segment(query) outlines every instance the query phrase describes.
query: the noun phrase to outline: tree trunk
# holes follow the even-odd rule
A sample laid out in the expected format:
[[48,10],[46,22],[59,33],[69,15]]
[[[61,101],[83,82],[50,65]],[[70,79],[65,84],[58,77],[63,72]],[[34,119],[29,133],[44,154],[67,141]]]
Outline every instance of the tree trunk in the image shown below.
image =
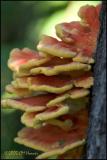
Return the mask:
[[102,3],[102,7],[100,15],[100,20],[101,24],[99,36],[97,46],[95,57],[94,73],[94,79],[95,77],[94,85],[92,89],[92,99],[90,111],[89,127],[87,141],[87,147],[86,159],[106,159],[106,2],[103,1]]

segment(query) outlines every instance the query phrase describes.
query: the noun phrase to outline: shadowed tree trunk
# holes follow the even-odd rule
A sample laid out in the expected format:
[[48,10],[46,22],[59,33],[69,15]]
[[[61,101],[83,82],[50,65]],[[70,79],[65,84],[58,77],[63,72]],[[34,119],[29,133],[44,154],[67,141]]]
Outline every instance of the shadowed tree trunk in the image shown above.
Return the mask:
[[88,135],[87,142],[87,152],[86,159],[106,159],[106,2],[103,1],[102,3],[102,7],[100,15],[100,20],[101,24],[99,36],[97,46],[95,57],[94,74],[95,82],[94,80],[94,85],[92,91],[92,101],[90,111],[90,115]]

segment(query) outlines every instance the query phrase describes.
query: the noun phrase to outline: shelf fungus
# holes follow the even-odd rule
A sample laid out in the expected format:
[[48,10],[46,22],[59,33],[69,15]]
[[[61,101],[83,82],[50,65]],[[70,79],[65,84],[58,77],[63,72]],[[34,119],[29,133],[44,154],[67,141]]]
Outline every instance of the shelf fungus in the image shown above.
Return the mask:
[[32,50],[28,48],[23,48],[22,50],[17,48],[15,49],[13,49],[10,54],[10,57],[8,61],[8,67],[13,71],[18,71],[22,69],[22,70],[25,69],[26,69],[26,70],[36,66],[39,66],[44,63],[48,61],[49,61],[50,58],[48,57],[43,57],[39,55],[41,54],[39,54],[35,51]]
[[[42,126],[48,123],[51,124],[57,125],[61,127],[66,130],[66,129],[70,127],[72,123],[71,120],[72,122],[72,116],[68,115],[68,116],[65,120],[64,122],[60,120],[60,116],[64,115],[68,113],[71,114],[71,115],[76,113],[80,111],[84,108],[87,108],[87,104],[88,100],[85,96],[85,98],[78,99],[78,102],[75,101],[77,100],[74,100],[70,101],[71,105],[71,107],[65,103],[54,106],[49,107],[44,110],[37,112],[25,112],[22,116],[21,118],[21,122],[25,124],[28,127],[32,127],[37,128],[38,126]],[[59,120],[58,118],[59,116]]]
[[[24,128],[20,131],[18,132],[18,136],[19,137],[15,138],[15,142],[19,143],[32,148],[35,149],[41,150],[41,151],[45,152],[38,156],[37,159],[47,158],[55,155],[59,155],[63,154],[69,150],[73,149],[82,145],[84,145],[85,141],[87,128],[88,120],[87,109],[83,109],[79,114],[71,115],[71,118],[73,122],[73,124],[69,130],[70,131],[66,131],[57,126],[50,124],[46,124],[45,126],[38,128]],[[64,120],[64,117],[63,118]]]
[[92,58],[92,56],[95,50],[97,41],[97,38],[99,30],[99,17],[100,5],[99,5],[96,7],[88,5],[81,7],[78,13],[78,14],[81,19],[81,21],[75,21],[68,23],[63,23],[56,25],[56,34],[57,34],[59,38],[61,38],[64,42],[73,46],[77,48],[78,53],[74,58],[73,56],[74,61],[79,61],[91,63],[95,61]]
[[13,72],[13,81],[5,87],[5,91],[9,96],[2,99],[2,104],[3,108],[12,108],[24,111],[21,117],[21,121],[26,127],[19,131],[17,136],[14,140],[18,143],[34,149],[44,152],[35,158],[37,159],[42,159],[51,158],[55,156],[59,159],[80,159],[82,156],[84,150],[84,146],[87,135],[88,121],[88,111],[90,95],[90,89],[93,85],[94,81],[93,75],[91,69],[92,65],[94,62],[94,54],[96,47],[97,39],[99,31],[99,15],[101,4],[95,7],[93,6],[87,5],[80,8],[78,14],[81,20],[67,23],[65,22],[55,26],[57,36],[62,40],[58,40],[52,37],[45,35],[43,36],[37,46],[37,51],[32,50],[28,48],[18,49],[17,48],[12,50],[8,61],[8,66]]

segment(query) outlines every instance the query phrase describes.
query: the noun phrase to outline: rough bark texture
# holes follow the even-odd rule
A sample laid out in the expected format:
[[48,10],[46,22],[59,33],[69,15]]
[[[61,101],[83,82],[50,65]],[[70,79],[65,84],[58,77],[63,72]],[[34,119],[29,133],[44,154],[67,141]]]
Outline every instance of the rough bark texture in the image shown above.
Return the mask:
[[90,110],[90,114],[89,127],[87,141],[87,152],[86,159],[106,159],[106,2],[102,2],[102,7],[100,15],[101,24],[99,36],[97,46],[95,57],[95,63],[96,61],[94,68],[94,74],[95,82],[92,91],[92,104]]

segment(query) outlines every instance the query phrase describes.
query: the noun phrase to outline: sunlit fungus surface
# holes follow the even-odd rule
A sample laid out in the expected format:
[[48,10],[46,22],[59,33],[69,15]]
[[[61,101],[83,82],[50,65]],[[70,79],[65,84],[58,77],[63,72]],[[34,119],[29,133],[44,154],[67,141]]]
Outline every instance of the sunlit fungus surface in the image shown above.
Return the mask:
[[88,111],[90,95],[90,89],[94,82],[93,74],[91,70],[94,60],[93,56],[95,52],[98,34],[100,25],[99,24],[99,17],[100,5],[96,6],[86,5],[82,6],[78,12],[78,16],[80,17],[80,21],[65,22],[55,25],[56,34],[59,39],[47,35],[43,35],[40,41],[37,46],[37,51],[27,48],[19,49],[17,48],[12,50],[8,62],[8,66],[13,73],[13,79],[11,83],[6,86],[5,91],[7,93],[11,96],[2,99],[2,106],[4,109],[8,108],[21,110],[23,113],[21,117],[21,122],[26,126],[18,132],[17,136],[14,141],[22,145],[32,148],[32,149],[42,151],[42,153],[34,158],[39,159],[43,159],[50,158],[55,156],[59,159],[78,159],[82,157],[84,145],[86,140],[88,124]]

